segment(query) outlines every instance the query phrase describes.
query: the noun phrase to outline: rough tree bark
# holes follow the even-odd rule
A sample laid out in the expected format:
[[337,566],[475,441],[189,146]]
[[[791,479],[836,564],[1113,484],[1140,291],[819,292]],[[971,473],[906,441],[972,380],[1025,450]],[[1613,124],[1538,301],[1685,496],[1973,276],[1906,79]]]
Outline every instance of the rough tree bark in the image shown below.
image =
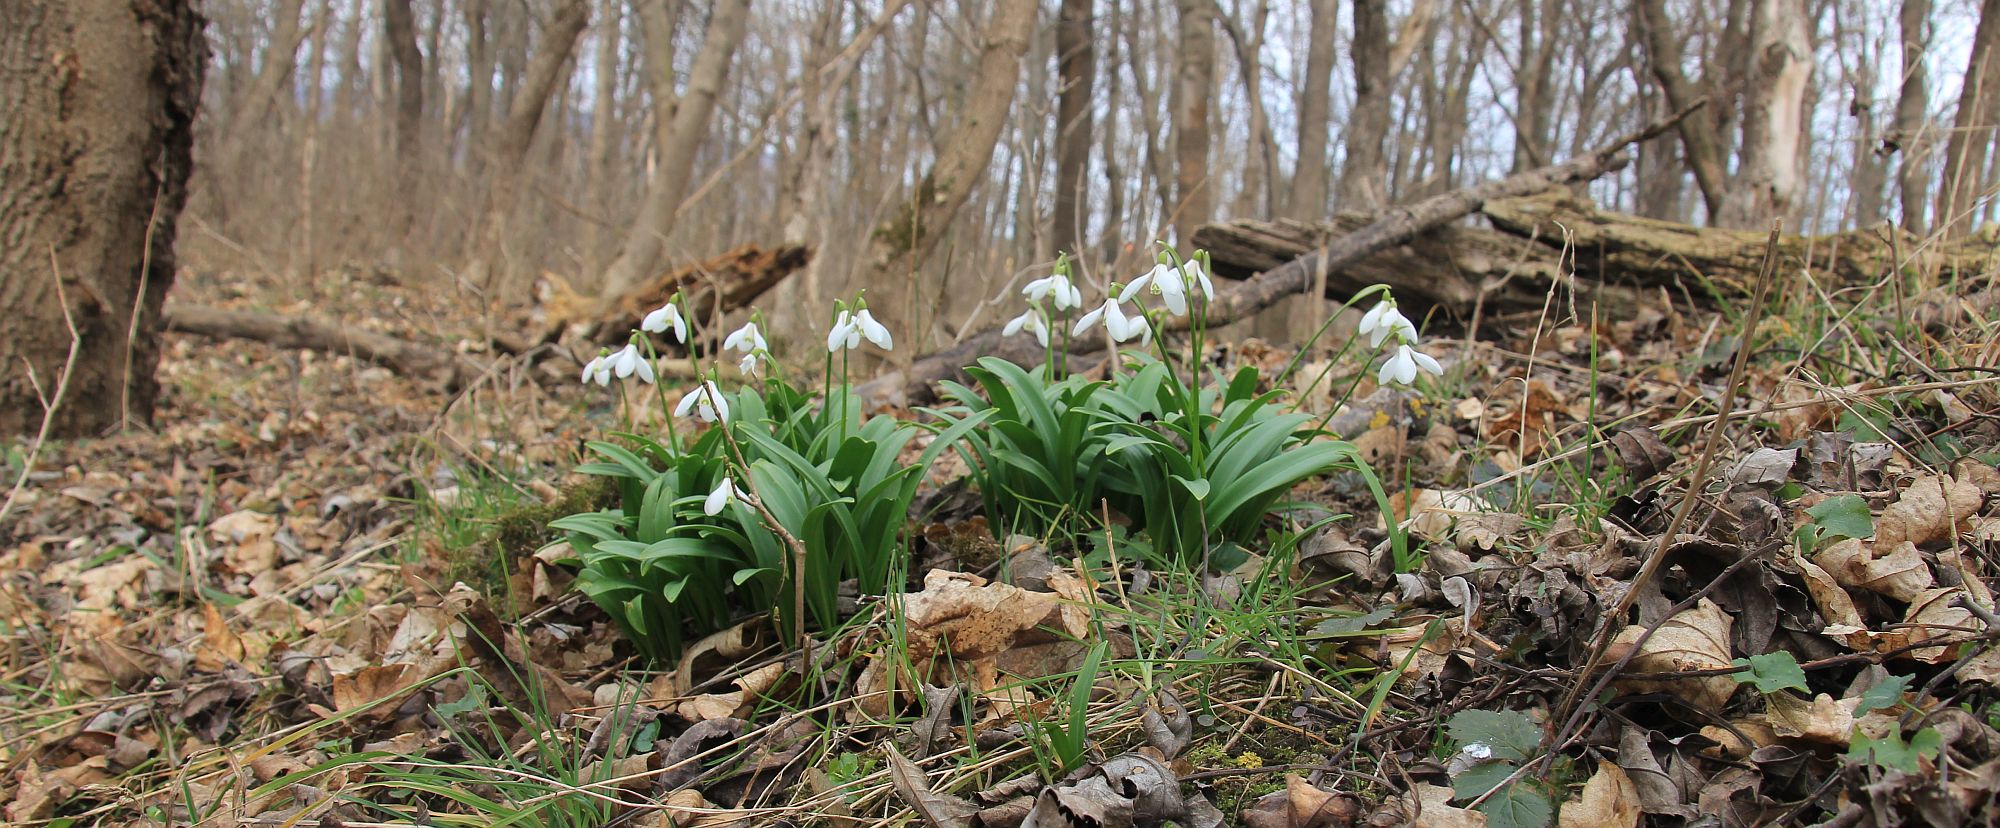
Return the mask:
[[1171,100],[1175,166],[1175,242],[1185,253],[1191,251],[1192,230],[1211,219],[1214,198],[1208,161],[1210,145],[1209,104],[1213,96],[1215,56],[1215,9],[1212,0],[1177,0],[1179,37],[1175,55],[1176,75]]
[[262,123],[269,114],[274,103],[291,81],[299,49],[309,32],[302,20],[303,0],[282,0],[273,9],[276,19],[265,54],[265,60],[241,100],[241,104],[231,119],[226,134],[240,136],[248,132],[250,125]]
[[424,57],[419,48],[415,23],[410,0],[385,0],[384,9],[387,44],[395,64],[397,82],[394,124],[395,148],[400,161],[407,164],[415,153],[424,105]]
[[1391,80],[1389,35],[1385,0],[1353,0],[1351,5],[1354,33],[1351,49],[1355,75],[1355,103],[1343,137],[1346,154],[1339,183],[1338,207],[1345,210],[1362,210],[1378,208],[1387,204],[1388,167],[1382,144],[1389,129]]
[[[1684,57],[1679,37],[1665,11],[1664,0],[1639,0],[1635,4],[1634,24],[1640,31],[1648,65],[1666,98],[1668,108],[1677,111],[1691,106],[1702,96],[1694,83],[1687,78],[1682,69]],[[1684,156],[1693,175],[1711,222],[1721,213],[1727,187],[1724,152],[1711,118],[1688,118],[1681,120],[1678,130]]]
[[1082,214],[1078,206],[1083,203],[1092,142],[1093,120],[1092,112],[1095,58],[1092,42],[1094,0],[1063,0],[1055,36],[1061,86],[1058,103],[1057,171],[1051,238],[1053,249],[1075,255],[1081,251]]
[[88,437],[120,423],[123,413],[149,418],[159,389],[152,375],[157,362],[161,306],[175,274],[173,247],[190,169],[193,127],[208,55],[202,17],[189,0],[128,0],[121,2],[0,4],[0,311],[8,315],[8,336],[0,338],[0,433],[24,433],[40,426],[44,396],[53,394],[71,345],[55,282],[59,277],[81,341],[65,399],[51,421],[54,434]]
[[744,38],[750,0],[720,0],[712,11],[700,49],[691,68],[684,94],[675,90],[671,59],[673,27],[664,12],[651,3],[641,7],[642,34],[649,54],[646,69],[654,103],[655,142],[659,162],[639,212],[617,256],[605,273],[602,292],[607,302],[641,282],[658,267],[667,234],[671,231],[678,207],[688,190],[696,154],[706,133],[735,51]]
[[1749,229],[1768,227],[1773,218],[1787,218],[1793,210],[1803,174],[1803,147],[1807,125],[1806,97],[1813,70],[1812,51],[1802,0],[1757,0],[1752,15],[1749,82],[1743,109],[1742,141],[1736,175],[1732,179],[1714,224],[1724,228]]
[[954,122],[936,142],[936,159],[894,218],[874,231],[872,242],[877,277],[866,284],[889,286],[889,276],[903,276],[915,271],[938,245],[951,221],[984,176],[1012,105],[1021,59],[1032,35],[1038,4],[1035,0],[1004,0],[996,4],[983,33],[984,44],[973,77]]
[[1310,0],[1310,37],[1303,88],[1300,97],[1297,142],[1298,157],[1286,202],[1285,216],[1298,219],[1314,218],[1325,215],[1330,174],[1327,156],[1330,125],[1330,87],[1335,55],[1334,45],[1338,0]]
[[1929,99],[1928,79],[1924,54],[1930,40],[1930,0],[1903,0],[1899,10],[1902,73],[1903,81],[1897,105],[1891,149],[1898,153],[1897,191],[1901,209],[1901,226],[1912,234],[1924,235],[1926,226],[1928,171],[1925,164],[1926,150],[1930,143],[1926,127]]
[[1949,239],[1961,236],[1971,229],[1994,136],[1994,120],[2000,116],[2000,0],[1983,0],[1951,135],[1947,143],[1942,177],[1937,190],[1935,224]]
[[572,54],[589,20],[589,0],[561,0],[526,71],[521,89],[513,98],[492,153],[491,175],[482,230],[478,237],[468,280],[490,286],[493,275],[503,272],[494,261],[508,253],[504,230],[518,203],[527,156],[551,98],[560,84],[567,83]]

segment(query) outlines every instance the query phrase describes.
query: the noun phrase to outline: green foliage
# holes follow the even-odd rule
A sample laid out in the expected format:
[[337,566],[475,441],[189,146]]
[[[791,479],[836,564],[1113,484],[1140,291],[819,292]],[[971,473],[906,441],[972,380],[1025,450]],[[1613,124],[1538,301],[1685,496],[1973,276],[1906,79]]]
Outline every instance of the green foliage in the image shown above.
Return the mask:
[[1874,710],[1895,708],[1903,703],[1903,694],[1914,678],[1906,675],[1898,675],[1889,677],[1862,693],[1853,715],[1858,718]]
[[1136,368],[1118,371],[1110,382],[1086,382],[1076,376],[1051,382],[1045,369],[1026,370],[993,357],[968,370],[985,396],[964,385],[946,384],[946,394],[957,403],[944,417],[988,416],[986,426],[972,433],[967,442],[975,477],[996,530],[1080,532],[1085,524],[1073,523],[1106,502],[1145,529],[1153,556],[1177,568],[1192,568],[1260,538],[1263,521],[1296,484],[1315,476],[1348,469],[1360,472],[1384,504],[1387,495],[1351,443],[1320,439],[1309,415],[1283,410],[1277,392],[1257,393],[1259,374],[1247,366],[1225,382],[1218,376],[1192,391],[1165,363],[1141,358]]
[[1536,782],[1516,774],[1538,751],[1542,730],[1530,717],[1518,711],[1469,709],[1455,714],[1446,725],[1455,753],[1479,761],[1456,772],[1452,778],[1454,797],[1461,802],[1487,797],[1477,809],[1487,816],[1488,825],[1518,828],[1542,828],[1552,822],[1556,812],[1552,801]]
[[[602,441],[587,444],[603,461],[584,464],[579,472],[617,479],[623,499],[618,507],[568,516],[551,524],[566,531],[580,571],[577,586],[611,615],[646,656],[667,659],[678,655],[686,637],[718,630],[742,614],[772,611],[782,618],[791,611],[795,590],[803,590],[807,615],[825,629],[837,623],[836,597],[841,580],[854,579],[865,593],[889,590],[906,559],[904,529],[923,469],[984,418],[973,416],[940,434],[912,466],[899,463],[900,453],[924,428],[883,415],[860,421],[848,388],[840,387],[838,405],[815,405],[807,395],[778,380],[759,392],[747,388],[729,399],[734,416],[675,450],[643,435],[622,435],[635,449]],[[737,497],[709,516],[703,505],[725,477],[753,492],[762,509]],[[805,572],[794,574],[785,533],[804,545]]]
[[1899,733],[1892,732],[1879,739],[1869,738],[1858,730],[1852,735],[1847,758],[1854,763],[1871,763],[1912,773],[1920,771],[1919,758],[1937,758],[1943,743],[1940,731],[1927,727],[1920,730],[1905,742]]
[[1813,528],[1816,542],[1836,537],[1864,539],[1874,536],[1873,520],[1867,501],[1855,494],[1843,494],[1831,497],[1805,510],[1813,519],[1809,525]]
[[1759,692],[1768,694],[1790,689],[1809,693],[1805,675],[1793,654],[1788,651],[1779,650],[1771,653],[1745,658],[1737,658],[1732,663],[1741,669],[1731,676],[1739,683],[1750,683],[1755,685]]
[[1081,765],[1086,757],[1089,735],[1087,719],[1090,697],[1108,648],[1108,642],[1099,641],[1088,652],[1071,685],[1067,700],[1065,721],[1047,720],[1034,721],[1027,723],[1034,737],[1030,742],[1031,747],[1045,768],[1047,778],[1060,778]]

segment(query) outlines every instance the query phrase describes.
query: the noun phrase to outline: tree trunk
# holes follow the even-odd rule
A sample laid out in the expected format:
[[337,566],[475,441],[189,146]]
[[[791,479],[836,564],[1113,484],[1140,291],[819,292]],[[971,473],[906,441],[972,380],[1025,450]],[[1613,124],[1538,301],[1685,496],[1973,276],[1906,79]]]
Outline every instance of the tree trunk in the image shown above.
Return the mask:
[[1805,100],[1812,73],[1812,48],[1806,28],[1803,0],[1757,0],[1753,13],[1749,82],[1743,112],[1743,136],[1738,165],[1714,224],[1724,228],[1749,229],[1767,228],[1773,219],[1789,218],[1795,207],[1803,171],[1802,146],[1807,126]]
[[467,29],[467,69],[468,73],[466,146],[471,150],[464,154],[468,177],[476,177],[483,171],[487,137],[492,122],[491,103],[493,95],[494,54],[487,21],[488,0],[467,0],[462,7]]
[[1994,121],[2000,114],[2000,0],[1984,0],[1975,34],[1951,135],[1946,147],[1942,179],[1939,183],[1934,222],[1950,238],[1962,236],[1973,227],[1974,206],[1982,195],[1979,191],[1994,138]]
[[1172,96],[1175,173],[1175,208],[1173,219],[1176,246],[1184,253],[1192,252],[1191,239],[1194,229],[1212,218],[1215,187],[1209,169],[1210,130],[1209,126],[1210,102],[1214,95],[1215,31],[1213,0],[1177,0],[1179,37],[1175,53],[1176,75]]
[[1924,235],[1927,224],[1925,220],[1929,176],[1926,163],[1927,149],[1931,143],[1926,126],[1929,104],[1928,80],[1924,53],[1930,41],[1930,0],[1903,0],[1899,12],[1902,75],[1903,80],[1897,105],[1894,130],[1890,139],[1898,156],[1897,188],[1901,211],[1901,227],[1915,235]]
[[[44,419],[43,403],[65,381],[67,393],[51,420],[54,435],[91,436],[120,423],[124,415],[149,418],[158,393],[155,379],[162,303],[175,275],[174,242],[191,162],[193,127],[208,57],[202,16],[185,0],[128,0],[124,2],[0,3],[0,210],[0,307],[11,319],[0,345],[0,434],[31,433]],[[72,374],[61,376],[72,344],[64,313],[73,319],[79,339]],[[58,303],[57,277],[68,306]]]
[[[898,210],[895,218],[875,230],[871,239],[876,277],[865,283],[888,288],[892,277],[903,278],[915,272],[929,257],[971,192],[984,178],[1011,107],[1020,72],[1020,60],[1033,33],[1038,3],[1034,0],[1002,0],[996,4],[984,32],[984,44],[970,85],[952,125],[935,142],[936,160]],[[901,303],[890,301],[882,306],[894,307]]]
[[555,90],[566,83],[571,56],[589,17],[589,0],[562,0],[527,69],[521,89],[515,96],[501,129],[490,168],[493,172],[487,202],[469,281],[490,287],[494,274],[504,274],[494,261],[506,254],[509,246],[504,237],[505,226],[516,208],[527,158],[536,133]]
[[641,15],[648,54],[647,67],[655,105],[655,140],[658,162],[637,218],[630,229],[620,253],[607,270],[601,296],[614,298],[646,279],[659,265],[667,234],[671,231],[679,205],[687,192],[697,152],[707,132],[717,99],[737,47],[744,38],[750,0],[720,0],[712,11],[701,48],[690,71],[685,94],[675,94],[671,58],[672,27],[663,14],[650,14],[653,6],[642,7]]
[[[1664,0],[1639,0],[1635,5],[1635,25],[1640,29],[1648,64],[1671,110],[1678,111],[1692,105],[1702,95],[1681,69],[1684,60],[1680,38],[1664,8]],[[1725,158],[1713,117],[1682,118],[1678,128],[1683,153],[1701,194],[1711,223],[1720,215],[1727,190]],[[1725,106],[1724,102],[1711,100],[1708,105],[1711,109]]]
[[[1874,105],[1877,80],[1876,67],[1881,55],[1862,39],[1860,59],[1852,63],[1842,62],[1844,78],[1850,100],[1849,112],[1855,118],[1855,134],[1851,144],[1852,194],[1849,208],[1850,226],[1871,228],[1883,220],[1887,170],[1886,159],[1875,151],[1881,137]],[[1836,40],[1840,39],[1837,27]]]
[[252,126],[263,123],[282,92],[287,91],[296,63],[297,53],[309,31],[302,21],[303,0],[281,0],[274,9],[276,20],[265,55],[265,61],[243,96],[226,134],[240,141]]
[[424,102],[423,85],[424,81],[423,56],[419,48],[410,0],[385,0],[384,7],[387,43],[395,64],[397,81],[394,126],[395,148],[399,161],[406,165],[410,163],[416,150]]
[[1284,215],[1302,220],[1326,215],[1329,172],[1327,153],[1330,125],[1330,86],[1335,57],[1334,40],[1337,27],[1337,0],[1311,0],[1310,34],[1303,88],[1298,106],[1299,117],[1297,142],[1298,160],[1294,169]]
[[1056,31],[1056,52],[1061,82],[1058,104],[1057,171],[1051,238],[1054,249],[1076,256],[1081,250],[1085,213],[1078,207],[1084,203],[1093,133],[1093,90],[1095,71],[1095,57],[1092,45],[1093,0],[1062,0],[1059,22]]
[[1351,51],[1355,75],[1355,103],[1344,136],[1346,154],[1339,185],[1338,208],[1345,210],[1374,209],[1386,205],[1388,169],[1383,149],[1391,114],[1390,45],[1385,0],[1353,0],[1352,11],[1354,34]]

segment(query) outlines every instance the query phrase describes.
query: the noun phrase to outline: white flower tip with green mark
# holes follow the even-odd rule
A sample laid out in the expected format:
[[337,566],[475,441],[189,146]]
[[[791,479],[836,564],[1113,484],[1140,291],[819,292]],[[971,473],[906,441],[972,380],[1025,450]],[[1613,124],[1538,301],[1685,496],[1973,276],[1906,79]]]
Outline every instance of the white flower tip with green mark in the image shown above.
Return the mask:
[[729,501],[740,498],[741,494],[734,485],[731,478],[724,477],[704,500],[703,512],[709,516],[716,516],[725,508]]

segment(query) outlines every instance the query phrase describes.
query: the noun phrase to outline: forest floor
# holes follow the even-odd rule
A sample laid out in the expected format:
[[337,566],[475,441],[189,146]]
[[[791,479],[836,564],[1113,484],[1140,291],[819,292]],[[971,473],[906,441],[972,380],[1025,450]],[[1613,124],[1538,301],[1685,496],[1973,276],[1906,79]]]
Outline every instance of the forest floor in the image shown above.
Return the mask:
[[[941,463],[906,530],[912,553],[907,594],[847,601],[848,622],[818,635],[812,668],[757,618],[692,645],[677,664],[646,664],[604,612],[576,591],[551,519],[604,506],[605,489],[574,473],[586,442],[660,411],[578,382],[570,364],[497,372],[459,394],[335,356],[173,336],[164,352],[158,428],[46,446],[0,535],[0,817],[10,825],[999,825],[1208,826],[1773,824],[1942,825],[2000,821],[2000,622],[1990,588],[2000,566],[2000,374],[1994,322],[1929,332],[1909,322],[1883,283],[1817,292],[1789,273],[1763,310],[1737,296],[1726,314],[1661,303],[1598,318],[1556,298],[1543,325],[1489,342],[1430,341],[1446,372],[1410,393],[1378,388],[1364,365],[1309,353],[1288,386],[1333,376],[1287,403],[1330,420],[1385,479],[1415,555],[1400,573],[1377,502],[1353,473],[1308,481],[1229,572],[1156,572],[1121,554],[1129,520],[1114,516],[1101,545],[995,535]],[[485,329],[469,300],[354,273],[315,280],[214,277],[178,285],[176,297],[222,306],[320,314],[439,343]],[[879,665],[951,636],[952,664],[898,688]],[[1247,340],[1214,349],[1211,364],[1277,375],[1294,354]],[[21,472],[26,445],[6,454],[8,481]]]

